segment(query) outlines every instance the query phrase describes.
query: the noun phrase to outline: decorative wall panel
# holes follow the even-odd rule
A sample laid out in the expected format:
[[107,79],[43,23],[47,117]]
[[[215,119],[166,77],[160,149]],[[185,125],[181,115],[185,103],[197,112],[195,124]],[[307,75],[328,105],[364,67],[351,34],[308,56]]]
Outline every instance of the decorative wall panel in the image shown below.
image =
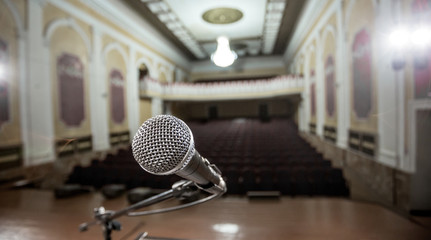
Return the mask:
[[335,80],[335,71],[334,60],[332,56],[333,55],[329,55],[326,60],[325,65],[325,90],[326,96],[326,112],[329,117],[333,118],[335,117],[336,107],[336,101]]
[[8,46],[7,42],[0,38],[0,128],[1,130],[2,125],[10,120],[10,93],[9,80],[7,77],[6,71],[7,71],[9,55],[8,50]]
[[315,83],[312,83],[310,86],[310,93],[311,99],[310,98],[311,109],[310,107],[311,111],[311,116],[316,116],[316,92]]
[[362,29],[357,32],[354,39],[352,48],[353,74],[353,109],[355,113],[358,118],[366,119],[370,116],[372,107],[372,98],[373,88],[371,70],[372,67],[371,64],[372,53],[370,35],[366,29]]
[[110,73],[110,80],[111,102],[111,113],[112,121],[116,123],[117,124],[122,124],[125,119],[125,109],[124,92],[124,79],[123,75],[120,70],[116,69],[112,69]]
[[60,118],[67,126],[74,127],[80,126],[85,117],[84,94],[84,67],[78,56],[70,53],[62,53],[57,59],[57,72],[58,88],[59,110]]

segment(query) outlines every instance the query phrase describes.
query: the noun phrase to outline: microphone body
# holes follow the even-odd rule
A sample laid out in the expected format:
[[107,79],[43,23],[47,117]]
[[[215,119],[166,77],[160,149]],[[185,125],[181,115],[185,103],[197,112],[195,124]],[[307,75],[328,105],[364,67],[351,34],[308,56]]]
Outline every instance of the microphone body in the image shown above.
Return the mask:
[[226,186],[220,171],[215,165],[211,165],[208,160],[204,158],[195,150],[193,136],[191,131],[187,125],[181,120],[175,117],[168,115],[158,115],[144,122],[135,135],[132,144],[132,149],[135,159],[144,170],[155,175],[166,175],[175,174],[181,177],[193,181],[200,189],[215,194],[226,192]]
[[219,185],[221,181],[220,173],[213,169],[214,165],[212,167],[208,160],[204,158],[196,151],[195,152],[187,166],[175,173],[177,175],[184,178],[192,181],[196,183],[201,186],[207,186],[212,184]]

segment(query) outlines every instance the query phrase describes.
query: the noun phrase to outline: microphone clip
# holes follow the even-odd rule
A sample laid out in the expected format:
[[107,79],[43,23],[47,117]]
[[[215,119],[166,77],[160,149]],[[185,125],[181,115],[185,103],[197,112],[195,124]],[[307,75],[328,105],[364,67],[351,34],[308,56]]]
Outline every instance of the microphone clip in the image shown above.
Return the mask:
[[226,193],[227,190],[225,181],[223,179],[221,176],[222,174],[218,167],[215,165],[210,163],[207,159],[202,157],[205,163],[209,168],[219,179],[218,184],[210,183],[206,185],[195,184],[198,188],[209,193],[214,194],[222,194]]

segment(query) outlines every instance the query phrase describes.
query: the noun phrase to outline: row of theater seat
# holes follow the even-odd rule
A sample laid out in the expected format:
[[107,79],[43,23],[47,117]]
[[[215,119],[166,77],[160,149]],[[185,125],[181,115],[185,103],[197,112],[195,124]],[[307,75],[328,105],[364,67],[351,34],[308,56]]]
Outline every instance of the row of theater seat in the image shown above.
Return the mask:
[[277,190],[286,195],[314,195],[347,196],[349,192],[340,169],[332,168],[330,162],[326,159],[298,135],[297,127],[292,120],[277,118],[266,123],[255,119],[220,120],[216,122],[203,123],[198,121],[188,123],[193,133],[198,151],[221,169],[228,185],[228,193],[235,194],[244,194],[248,191],[272,191]]
[[315,195],[338,196],[344,196],[348,195],[348,191],[340,169],[325,167],[315,167],[309,168],[302,166],[297,167],[282,167],[277,169],[267,168],[262,168],[258,170],[250,168],[239,170],[235,168],[229,168],[223,171],[228,186],[228,193],[237,194],[244,194],[248,191],[280,191],[282,194],[295,196],[296,195],[306,195],[311,196]]
[[99,189],[105,185],[116,184],[124,184],[128,190],[137,187],[147,187],[155,189],[167,189],[171,188],[172,184],[181,179],[175,175],[165,176],[158,176],[147,173],[134,162],[134,164],[108,164],[99,163],[95,164],[95,160],[92,165],[88,167],[83,167],[77,166],[69,177],[66,183],[71,184],[78,184],[88,186],[92,186],[97,189]]
[[[268,123],[263,123],[256,119],[241,119],[239,120],[219,120],[205,123],[193,121],[187,123],[190,127],[193,133],[197,150],[212,163],[216,165],[222,172],[228,186],[228,194],[244,194],[250,191],[272,191],[277,190],[286,195],[319,195],[344,196],[348,195],[348,189],[340,169],[332,168],[330,162],[326,160],[298,135],[295,124],[287,119],[274,119]],[[84,185],[90,185],[99,188],[106,184],[124,184],[129,188],[140,187],[142,186],[163,189],[169,188],[176,181],[181,179],[175,175],[167,176],[157,176],[149,174],[142,170],[133,158],[131,148],[121,150],[116,154],[110,154],[103,160],[94,159],[89,167],[76,167],[68,179],[68,183],[78,183]]]

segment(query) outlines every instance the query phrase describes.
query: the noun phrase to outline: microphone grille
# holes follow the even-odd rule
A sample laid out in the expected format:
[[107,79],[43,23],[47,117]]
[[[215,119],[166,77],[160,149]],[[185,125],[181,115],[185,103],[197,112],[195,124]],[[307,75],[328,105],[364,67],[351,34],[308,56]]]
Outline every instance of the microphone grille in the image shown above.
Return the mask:
[[167,115],[158,115],[145,121],[134,136],[132,144],[132,150],[135,159],[146,172],[158,175],[165,175],[172,174],[184,168],[189,162],[195,151],[193,137],[190,129],[183,121],[173,116]]

